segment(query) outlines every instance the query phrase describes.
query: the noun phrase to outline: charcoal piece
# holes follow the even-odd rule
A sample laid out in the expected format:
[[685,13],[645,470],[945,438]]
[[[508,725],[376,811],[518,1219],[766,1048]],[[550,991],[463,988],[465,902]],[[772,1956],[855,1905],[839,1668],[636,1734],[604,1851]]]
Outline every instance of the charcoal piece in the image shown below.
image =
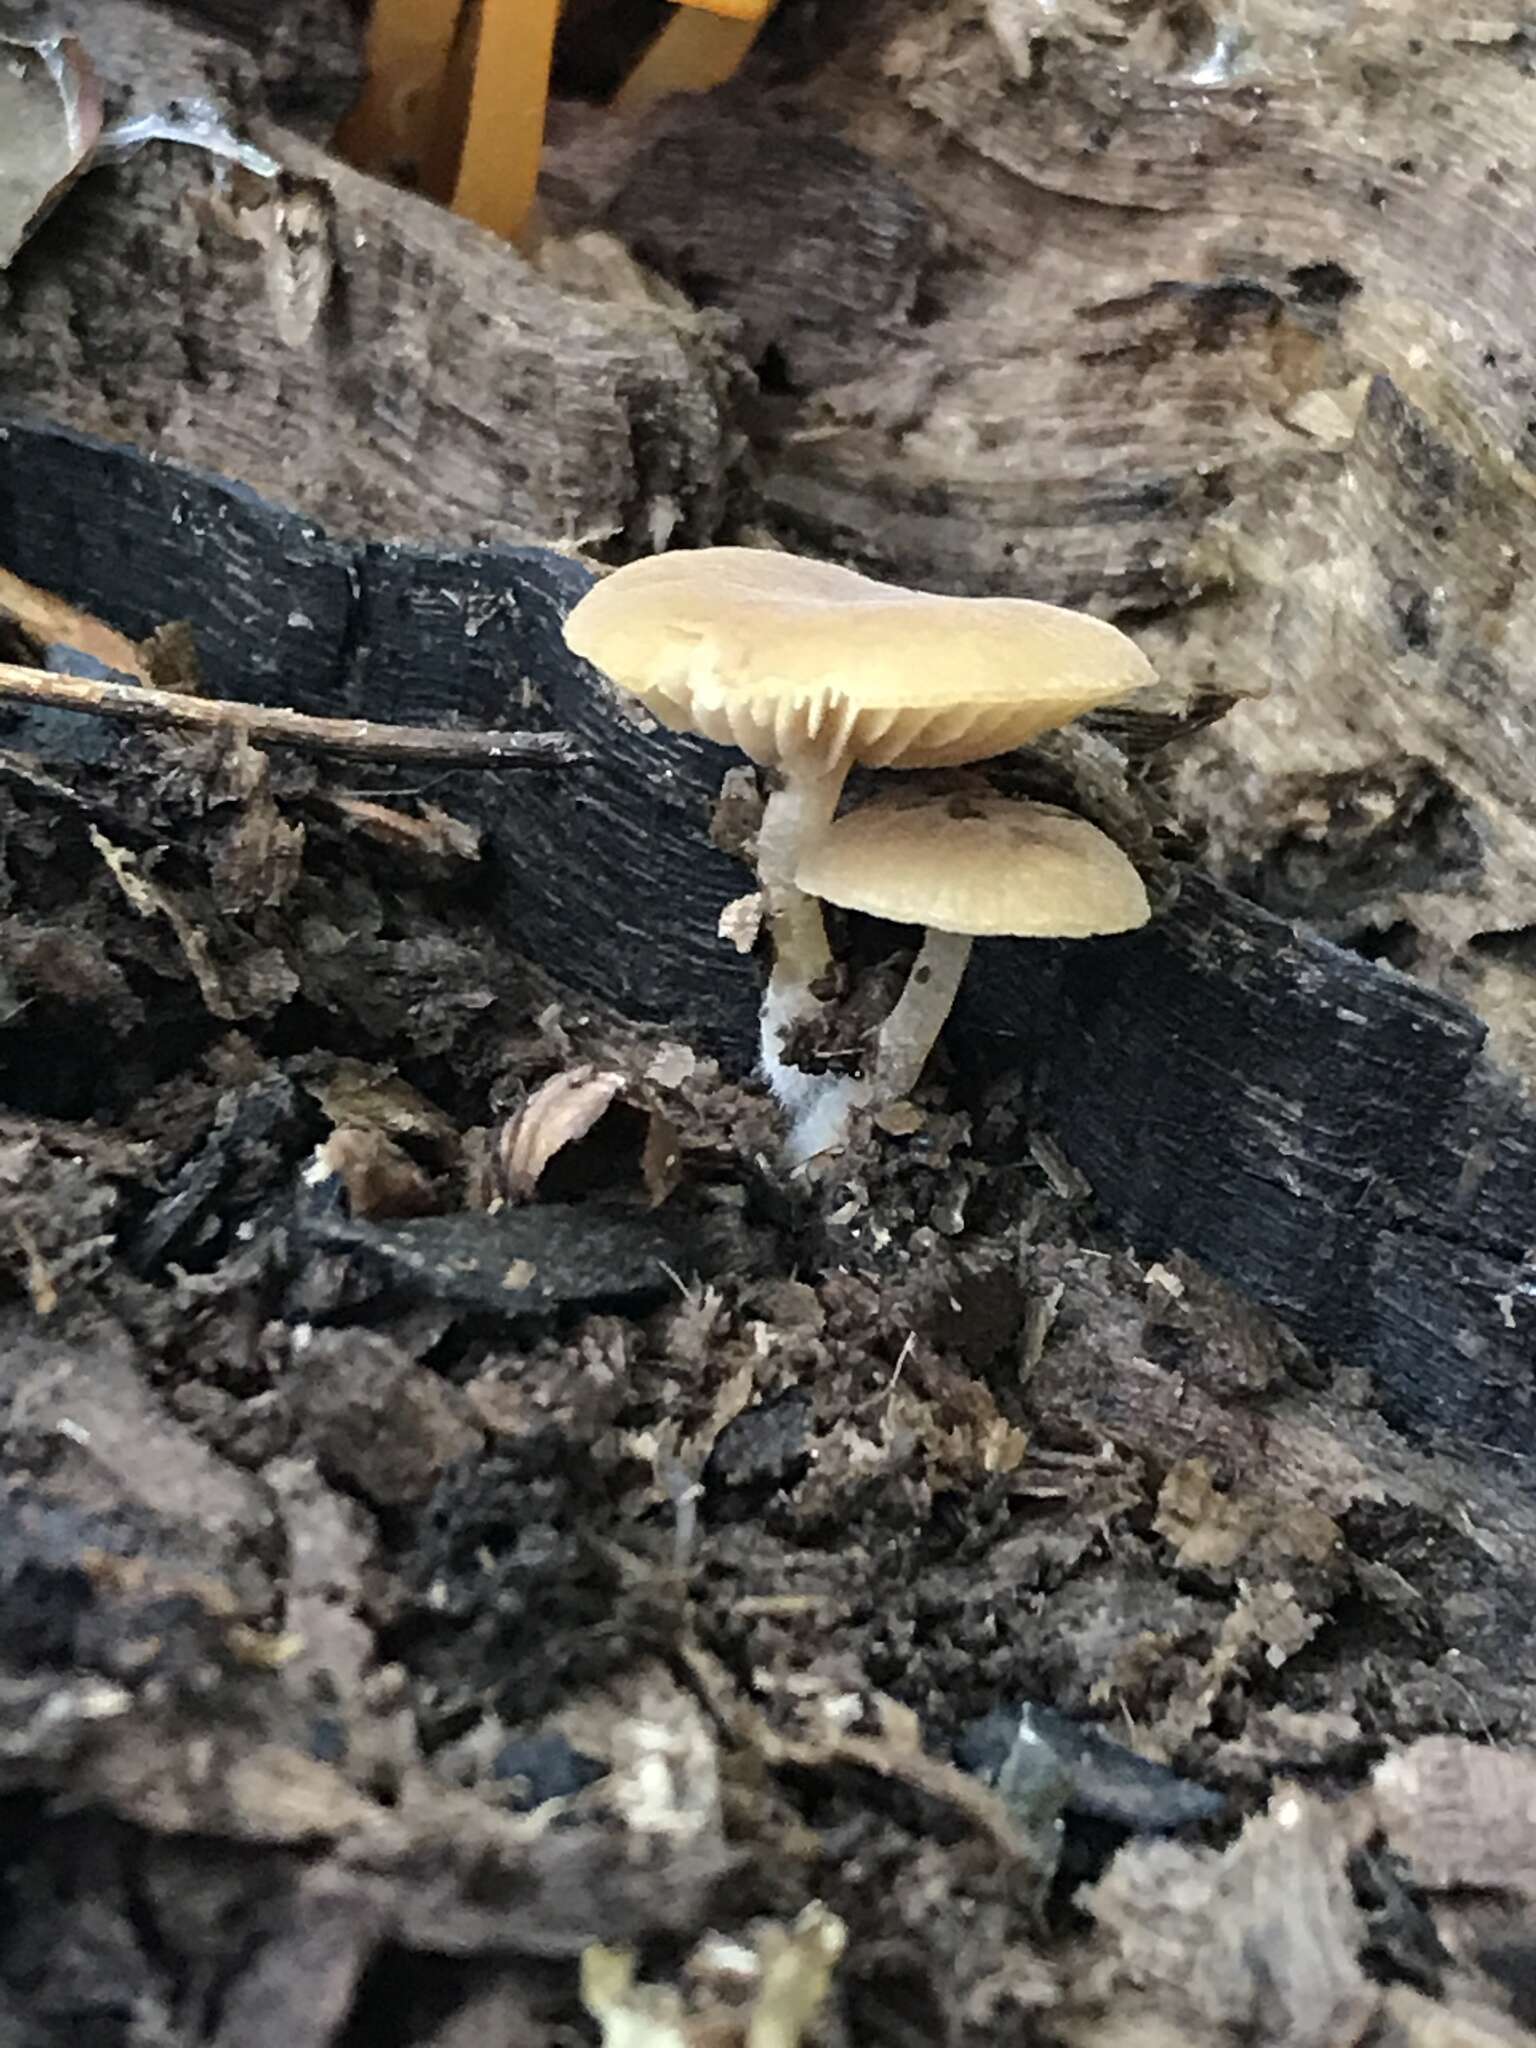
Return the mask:
[[205,686],[211,695],[280,704],[318,713],[337,708],[352,604],[352,551],[323,537],[311,523],[270,505],[241,485],[133,455],[90,436],[35,422],[0,422],[0,561],[14,573],[89,610],[138,641],[173,619],[191,624]]
[[186,1264],[196,1250],[206,1259],[208,1248],[200,1245],[200,1233],[216,1223],[221,1242],[233,1222],[228,1199],[260,1153],[274,1147],[287,1156],[300,1152],[313,1125],[313,1112],[292,1082],[277,1076],[224,1099],[216,1125],[200,1149],[186,1161],[129,1239],[126,1249],[127,1262],[140,1274],[150,1274],[172,1256]]
[[704,1471],[708,1488],[740,1489],[757,1496],[791,1485],[807,1469],[812,1403],[808,1394],[793,1392],[743,1411],[725,1425],[714,1445]]
[[[595,672],[565,649],[561,622],[593,581],[582,566],[550,550],[495,548],[457,552],[372,546],[361,553],[355,655],[346,710],[410,723],[457,716],[472,724],[533,725],[569,732],[592,762],[503,798],[482,778],[455,783],[455,812],[467,800],[495,864],[501,914],[527,950],[570,982],[627,1015],[666,1022],[744,1068],[755,1055],[758,984],[754,964],[717,938],[719,911],[751,885],[750,871],[712,846],[708,827],[724,776],[740,756],[691,735],[661,735],[619,705]],[[533,684],[533,710],[520,710],[523,684]]]
[[438,1301],[481,1314],[518,1318],[571,1307],[658,1300],[676,1286],[672,1274],[709,1269],[715,1256],[708,1234],[660,1215],[605,1208],[595,1204],[543,1205],[487,1213],[479,1211],[385,1223],[347,1217],[333,1210],[306,1218],[305,1237],[316,1250],[351,1252],[381,1291],[407,1298]]
[[497,1755],[491,1767],[490,1778],[506,1786],[505,1803],[514,1811],[530,1811],[552,1799],[570,1797],[606,1775],[606,1765],[576,1749],[559,1732],[547,1731],[510,1740]]
[[956,1760],[987,1782],[1000,1785],[1023,1730],[1048,1748],[1065,1775],[1064,1809],[1070,1816],[1107,1822],[1134,1834],[1158,1834],[1220,1817],[1226,1806],[1223,1796],[1184,1778],[1167,1767],[1141,1757],[1093,1727],[1049,1707],[1027,1703],[1019,1709],[996,1709],[964,1731],[956,1745]]

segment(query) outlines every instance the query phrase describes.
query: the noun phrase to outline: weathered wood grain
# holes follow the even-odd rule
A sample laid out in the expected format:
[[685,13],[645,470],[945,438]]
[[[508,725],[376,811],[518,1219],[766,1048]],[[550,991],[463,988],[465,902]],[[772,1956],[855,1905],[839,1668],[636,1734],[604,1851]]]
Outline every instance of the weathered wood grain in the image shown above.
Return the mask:
[[[1328,1355],[1376,1375],[1389,1414],[1418,1428],[1509,1453],[1536,1453],[1536,1288],[1524,1259],[1536,1239],[1536,1117],[1485,1048],[1485,1027],[1463,1004],[1303,932],[1192,871],[1172,908],[1142,933],[1066,947],[995,942],[979,945],[954,1035],[963,1071],[1024,1070],[1037,1087],[1043,1119],[1091,1181],[1108,1218],[1146,1253],[1186,1249],[1275,1309]],[[719,908],[747,884],[744,870],[708,844],[708,822],[730,754],[641,727],[564,651],[559,622],[591,580],[580,564],[548,550],[487,549],[464,554],[331,542],[242,490],[56,429],[13,422],[0,437],[0,561],[138,633],[159,615],[191,618],[211,688],[240,696],[278,683],[269,645],[286,576],[314,575],[321,591],[293,656],[312,708],[417,722],[437,717],[570,730],[593,754],[589,764],[502,781],[455,775],[453,808],[484,825],[498,908],[528,953],[571,990],[679,1031],[741,1070],[752,1057],[756,970],[715,936]],[[237,572],[251,602],[231,607],[225,592]]]
[[320,142],[327,139],[352,103],[363,77],[363,12],[345,0],[170,0],[171,11],[193,22],[227,34],[251,52],[259,71],[261,102],[267,112]]
[[[1104,5],[1102,0],[949,0],[916,10],[892,0],[835,25],[792,9],[728,101],[663,108],[626,135],[594,120],[558,135],[549,188],[565,225],[601,217],[690,295],[723,314],[764,388],[753,426],[759,522],[784,539],[912,581],[1057,597],[1140,614],[1146,648],[1175,684],[1263,691],[1183,755],[1173,788],[1213,871],[1269,905],[1471,995],[1529,1081],[1536,1078],[1536,784],[1531,773],[1531,580],[1536,492],[1530,213],[1536,197],[1536,86],[1527,9],[1411,1],[1359,8],[1272,0],[1237,7]],[[866,160],[860,209],[825,203],[826,168],[848,150]],[[745,215],[795,224],[772,237],[732,228],[744,191]]]
[[1536,94],[1522,9],[1413,1],[1361,8],[1272,0],[1230,9],[1078,0],[870,0],[855,12],[786,5],[735,89],[628,119],[578,104],[557,107],[544,194],[555,233],[537,268],[413,199],[351,174],[259,117],[275,100],[262,66],[305,9],[288,0],[264,45],[246,0],[187,0],[182,10],[236,38],[222,43],[134,0],[97,0],[90,28],[105,73],[134,103],[202,86],[250,120],[285,171],[269,188],[224,192],[226,172],[169,148],[91,178],[14,273],[0,365],[13,400],[247,479],[332,529],[378,538],[588,541],[610,556],[756,530],[936,587],[1035,592],[1130,615],[1173,688],[1265,690],[1184,755],[1173,789],[1214,873],[1265,903],[1471,997],[1528,1079],[1536,1077],[1536,851],[1526,759],[1534,454],[1529,220],[1536,189]]
[[250,54],[130,0],[92,0],[89,46],[106,79],[139,110],[173,95],[209,97],[279,168],[268,178],[187,145],[156,143],[90,174],[6,273],[0,378],[10,400],[241,479],[344,534],[584,542],[622,554],[708,537],[719,523],[741,439],[725,403],[734,372],[693,308],[647,278],[615,244],[599,277],[564,285],[543,279],[516,250],[426,201],[355,172],[298,135],[264,121],[260,80]]

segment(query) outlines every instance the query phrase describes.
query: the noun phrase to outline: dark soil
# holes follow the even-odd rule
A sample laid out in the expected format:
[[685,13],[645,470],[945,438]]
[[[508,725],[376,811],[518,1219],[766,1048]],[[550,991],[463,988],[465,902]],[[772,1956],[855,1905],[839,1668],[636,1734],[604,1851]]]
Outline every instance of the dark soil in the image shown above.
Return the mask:
[[[1187,1262],[1145,1265],[1097,1225],[1091,1190],[1031,1131],[1024,1085],[938,1071],[916,1117],[874,1134],[832,1187],[786,1185],[770,1105],[686,1047],[560,998],[489,915],[477,842],[421,788],[201,735],[104,735],[97,761],[0,754],[0,1518],[0,2042],[118,2048],[440,2048],[585,2040],[576,1962],[591,1945],[636,1948],[642,1976],[680,1988],[691,2042],[729,2042],[780,1928],[819,1901],[848,1931],[815,2039],[832,2044],[1513,2043],[1536,2021],[1536,1763],[1515,1747],[1536,1734],[1536,1506],[1507,1469],[1398,1439],[1349,1362],[1331,1368]],[[501,1199],[508,1122],[542,1082],[583,1067],[621,1078],[591,1131],[554,1151],[527,1201]]]

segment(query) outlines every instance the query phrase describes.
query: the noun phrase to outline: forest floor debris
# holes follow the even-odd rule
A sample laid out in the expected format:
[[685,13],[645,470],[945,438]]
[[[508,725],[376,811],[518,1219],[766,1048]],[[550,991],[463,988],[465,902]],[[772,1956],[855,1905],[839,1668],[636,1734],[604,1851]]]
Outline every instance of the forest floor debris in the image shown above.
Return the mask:
[[[558,997],[482,912],[476,860],[356,825],[342,763],[256,749],[243,732],[179,728],[76,749],[66,782],[43,750],[0,754],[6,809],[0,860],[0,1341],[6,1352],[0,1503],[0,2024],[9,2042],[375,2048],[572,2041],[585,1997],[612,2041],[724,2042],[1125,2044],[1530,2042],[1536,1504],[1503,1466],[1394,1436],[1356,1372],[1329,1368],[1186,1260],[1144,1265],[1097,1227],[1091,1198],[1005,1082],[975,1103],[937,1083],[836,1189],[797,1195],[772,1169],[773,1110],[690,1049]],[[422,792],[371,780],[366,801],[421,817]]]

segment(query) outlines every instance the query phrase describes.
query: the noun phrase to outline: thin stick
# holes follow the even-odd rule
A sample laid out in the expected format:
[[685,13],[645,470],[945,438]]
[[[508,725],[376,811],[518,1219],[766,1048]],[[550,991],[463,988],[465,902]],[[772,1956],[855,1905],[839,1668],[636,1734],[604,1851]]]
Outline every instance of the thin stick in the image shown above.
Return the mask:
[[0,662],[0,701],[96,715],[158,729],[190,728],[241,733],[251,740],[308,752],[388,762],[423,762],[440,766],[560,766],[584,759],[584,752],[569,734],[405,725],[315,716],[289,709],[54,674]]

